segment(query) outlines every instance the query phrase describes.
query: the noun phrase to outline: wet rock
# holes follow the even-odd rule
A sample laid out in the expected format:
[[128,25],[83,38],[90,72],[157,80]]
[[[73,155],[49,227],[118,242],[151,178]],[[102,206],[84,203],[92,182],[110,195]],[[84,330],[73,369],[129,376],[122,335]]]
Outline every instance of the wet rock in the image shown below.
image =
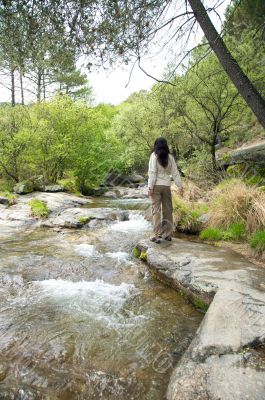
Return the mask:
[[25,194],[30,193],[34,191],[34,187],[32,181],[28,180],[26,181],[20,182],[18,183],[14,186],[13,191],[18,194]]
[[79,228],[88,223],[92,220],[105,220],[112,221],[117,219],[117,214],[110,208],[81,208],[75,207],[77,208],[68,208],[58,215],[52,217],[45,221],[43,221],[41,225],[47,227],[53,227],[74,228]]
[[182,291],[194,304],[202,309],[208,305],[210,306],[192,343],[172,375],[167,396],[168,400],[193,400],[201,399],[214,400],[247,399],[260,400],[264,398],[265,388],[265,371],[264,362],[257,356],[251,366],[244,363],[243,349],[264,343],[265,339],[264,327],[265,323],[265,293],[263,285],[264,271],[259,267],[252,264],[236,253],[227,249],[222,249],[199,243],[194,243],[178,239],[174,239],[172,243],[164,242],[159,245],[146,241],[141,241],[137,246],[138,250],[146,253],[147,264],[155,276],[172,287]]
[[16,234],[16,230],[32,228],[40,226],[41,222],[32,217],[30,208],[28,204],[31,199],[38,199],[45,202],[50,212],[50,218],[52,219],[62,213],[67,209],[72,209],[78,206],[82,206],[90,202],[90,199],[76,196],[65,193],[55,193],[33,192],[35,193],[26,194],[17,198],[17,204],[7,207],[2,207],[0,215],[0,229],[1,235]]

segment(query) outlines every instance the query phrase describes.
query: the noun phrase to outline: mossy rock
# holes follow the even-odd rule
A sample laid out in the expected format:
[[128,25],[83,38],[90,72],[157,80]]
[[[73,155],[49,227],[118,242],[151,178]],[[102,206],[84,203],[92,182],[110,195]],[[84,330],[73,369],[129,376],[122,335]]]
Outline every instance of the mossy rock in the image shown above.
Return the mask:
[[32,182],[33,181],[28,180],[27,181],[23,181],[18,183],[14,186],[13,191],[18,194],[23,194],[32,193],[34,190],[34,186]]

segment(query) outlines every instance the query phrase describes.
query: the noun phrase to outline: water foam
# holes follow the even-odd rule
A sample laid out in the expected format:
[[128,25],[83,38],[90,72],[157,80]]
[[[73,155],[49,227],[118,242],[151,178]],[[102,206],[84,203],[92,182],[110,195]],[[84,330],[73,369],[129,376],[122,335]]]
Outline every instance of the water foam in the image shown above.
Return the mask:
[[110,226],[109,229],[113,231],[126,232],[132,232],[145,231],[149,230],[151,226],[150,222],[148,222],[140,212],[136,212],[136,213],[131,212],[129,215],[129,220],[127,221],[120,221]]
[[84,243],[83,243],[81,244],[80,244],[73,246],[75,251],[79,254],[85,257],[99,256],[99,254],[95,248],[95,247],[96,246]]

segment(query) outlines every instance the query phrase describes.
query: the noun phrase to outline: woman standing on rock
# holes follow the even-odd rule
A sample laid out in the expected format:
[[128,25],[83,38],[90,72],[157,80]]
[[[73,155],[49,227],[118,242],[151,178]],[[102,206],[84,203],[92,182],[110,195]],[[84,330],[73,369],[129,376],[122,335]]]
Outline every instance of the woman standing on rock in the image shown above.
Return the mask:
[[[157,138],[154,144],[154,149],[150,157],[148,175],[148,195],[151,199],[152,203],[153,229],[153,233],[150,240],[156,243],[160,243],[162,238],[166,240],[171,241],[173,230],[173,213],[171,189],[171,174],[177,186],[182,190],[182,186],[179,172],[175,161],[173,157],[170,153],[166,139],[162,138]],[[161,206],[162,208],[162,214],[161,211]]]

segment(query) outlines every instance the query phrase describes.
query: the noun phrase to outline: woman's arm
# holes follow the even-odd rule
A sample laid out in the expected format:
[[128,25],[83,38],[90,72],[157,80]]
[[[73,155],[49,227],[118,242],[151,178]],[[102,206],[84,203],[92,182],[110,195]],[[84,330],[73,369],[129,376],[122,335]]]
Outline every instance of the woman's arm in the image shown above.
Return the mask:
[[152,191],[155,184],[157,177],[157,166],[156,157],[154,153],[152,153],[149,160],[148,177],[148,189]]
[[172,176],[176,185],[180,188],[182,188],[182,184],[180,174],[177,167],[175,160],[172,155],[171,157],[172,161],[172,165],[171,170]]

